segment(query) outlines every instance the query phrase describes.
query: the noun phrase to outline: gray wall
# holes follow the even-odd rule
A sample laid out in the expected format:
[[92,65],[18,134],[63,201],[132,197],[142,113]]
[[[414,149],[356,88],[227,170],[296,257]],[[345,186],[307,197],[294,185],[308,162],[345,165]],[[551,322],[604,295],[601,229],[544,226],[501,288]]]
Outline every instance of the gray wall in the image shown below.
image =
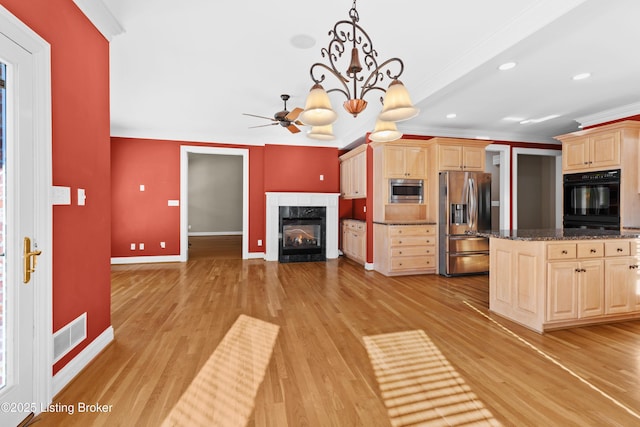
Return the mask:
[[188,221],[190,228],[189,233],[217,234],[242,233],[242,207],[243,183],[242,156],[198,154],[190,153],[188,157]]
[[549,156],[525,155],[519,154],[517,158],[518,184],[517,192],[518,196],[518,211],[517,225],[519,229],[556,228],[555,219],[555,157]]

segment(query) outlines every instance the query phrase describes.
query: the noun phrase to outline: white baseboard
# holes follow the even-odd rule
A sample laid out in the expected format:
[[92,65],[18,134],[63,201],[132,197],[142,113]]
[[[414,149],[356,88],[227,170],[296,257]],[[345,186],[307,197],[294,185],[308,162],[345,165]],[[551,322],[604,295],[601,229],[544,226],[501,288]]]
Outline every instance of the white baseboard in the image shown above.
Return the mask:
[[237,231],[215,232],[190,232],[192,231],[188,232],[188,236],[216,236],[235,235],[243,235],[243,231]]
[[266,255],[265,254],[264,252],[249,252],[247,255],[247,259],[264,259]]
[[52,394],[54,397],[74,378],[109,344],[114,340],[114,331],[111,325],[106,330],[95,339],[65,366],[53,376],[52,387]]
[[365,262],[364,267],[366,270],[370,271],[374,270],[374,265],[373,263],[369,263]]
[[126,257],[111,257],[111,264],[125,264],[148,263],[176,262],[181,262],[180,255],[176,255],[172,256],[148,256]]

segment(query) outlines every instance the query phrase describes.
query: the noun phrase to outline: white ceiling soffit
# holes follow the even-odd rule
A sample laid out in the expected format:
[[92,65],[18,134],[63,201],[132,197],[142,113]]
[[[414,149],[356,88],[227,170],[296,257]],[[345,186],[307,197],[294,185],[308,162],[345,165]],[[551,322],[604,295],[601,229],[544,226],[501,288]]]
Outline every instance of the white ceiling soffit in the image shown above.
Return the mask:
[[102,0],[73,0],[78,7],[109,42],[116,36],[124,32],[124,29],[105,5]]

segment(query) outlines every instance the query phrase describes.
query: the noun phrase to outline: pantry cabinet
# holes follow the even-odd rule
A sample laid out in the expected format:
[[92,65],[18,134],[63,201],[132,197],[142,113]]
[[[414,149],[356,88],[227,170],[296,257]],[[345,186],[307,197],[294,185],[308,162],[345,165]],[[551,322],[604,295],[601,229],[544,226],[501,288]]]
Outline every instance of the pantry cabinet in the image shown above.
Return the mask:
[[341,197],[347,199],[366,198],[367,176],[367,145],[364,144],[340,156],[340,189]]

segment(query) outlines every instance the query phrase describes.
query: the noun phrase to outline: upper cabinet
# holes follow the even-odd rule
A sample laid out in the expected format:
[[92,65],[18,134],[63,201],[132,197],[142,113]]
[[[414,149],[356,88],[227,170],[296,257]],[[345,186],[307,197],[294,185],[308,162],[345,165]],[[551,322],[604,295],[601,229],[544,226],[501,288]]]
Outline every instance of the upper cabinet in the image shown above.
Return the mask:
[[581,171],[611,169],[619,167],[621,163],[621,150],[622,130],[613,130],[611,131],[602,131],[589,135],[572,138],[562,139],[563,143],[563,171]]
[[384,147],[384,174],[385,178],[426,179],[426,151],[423,147],[415,146],[389,145]]
[[438,156],[439,170],[485,171],[485,146],[471,146],[464,142],[455,142],[451,144],[438,144]]
[[364,144],[340,156],[340,187],[341,197],[347,199],[366,198],[367,176],[367,145]]

